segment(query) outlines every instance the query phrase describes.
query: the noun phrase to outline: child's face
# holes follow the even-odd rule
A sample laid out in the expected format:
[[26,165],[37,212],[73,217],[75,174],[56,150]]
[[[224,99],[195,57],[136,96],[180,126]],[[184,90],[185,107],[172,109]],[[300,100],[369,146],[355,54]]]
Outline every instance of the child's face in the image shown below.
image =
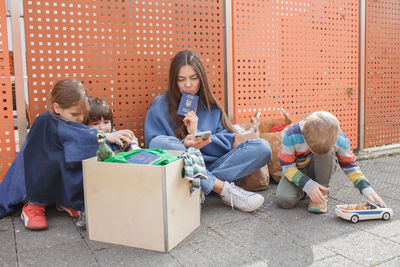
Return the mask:
[[111,122],[110,120],[105,120],[102,116],[101,120],[89,122],[88,125],[89,126],[98,130],[102,130],[106,133],[110,133],[112,131],[112,127]]
[[193,68],[193,67],[189,65],[185,65],[179,69],[177,77],[177,85],[181,93],[185,92],[188,93],[193,94],[197,94],[199,90],[200,86],[200,78],[199,76]]
[[61,108],[58,103],[53,103],[53,107],[55,112],[61,116],[63,118],[70,121],[81,123],[83,123],[84,119],[84,114],[82,109],[82,105],[79,103],[75,105],[68,108]]

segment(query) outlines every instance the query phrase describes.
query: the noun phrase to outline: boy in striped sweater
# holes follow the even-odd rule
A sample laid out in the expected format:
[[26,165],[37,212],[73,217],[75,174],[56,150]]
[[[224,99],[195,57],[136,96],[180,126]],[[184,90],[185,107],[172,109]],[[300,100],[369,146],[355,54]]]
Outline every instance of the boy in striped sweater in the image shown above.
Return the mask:
[[282,144],[279,154],[283,174],[280,182],[277,188],[277,197],[278,205],[283,208],[293,208],[304,196],[304,192],[310,197],[310,203],[307,210],[311,212],[322,213],[327,211],[327,203],[328,187],[330,179],[336,168],[336,159],[340,166],[356,188],[371,201],[379,203],[382,206],[386,206],[382,199],[376,193],[355,162],[356,158],[350,149],[350,143],[346,136],[340,129],[338,119],[332,114],[325,111],[318,111],[311,114],[309,117],[290,127],[283,137]]

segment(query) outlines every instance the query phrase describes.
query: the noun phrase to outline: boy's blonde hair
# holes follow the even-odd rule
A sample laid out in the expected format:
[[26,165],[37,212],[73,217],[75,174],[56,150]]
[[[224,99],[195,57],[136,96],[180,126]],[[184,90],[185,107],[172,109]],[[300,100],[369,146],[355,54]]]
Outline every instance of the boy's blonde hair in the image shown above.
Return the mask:
[[324,111],[318,111],[313,113],[305,119],[303,129],[303,133],[305,141],[308,146],[313,153],[320,154],[324,154],[330,152],[335,144],[338,138],[339,130],[339,122],[336,117],[332,114],[328,112]]

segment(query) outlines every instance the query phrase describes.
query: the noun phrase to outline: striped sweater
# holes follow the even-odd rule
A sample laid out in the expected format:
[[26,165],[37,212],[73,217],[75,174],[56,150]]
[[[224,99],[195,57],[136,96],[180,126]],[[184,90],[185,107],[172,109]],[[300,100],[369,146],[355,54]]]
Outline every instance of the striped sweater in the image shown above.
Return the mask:
[[[309,177],[303,174],[297,167],[304,167],[310,163],[313,155],[306,145],[304,140],[304,136],[301,129],[305,121],[301,121],[291,127],[290,127],[283,137],[282,144],[279,154],[279,157],[283,174],[287,179],[303,189],[307,193],[313,189],[315,185],[312,186],[311,190],[305,190],[305,188],[310,188],[311,185],[316,183]],[[356,158],[350,149],[350,142],[344,133],[340,129],[338,139],[333,149],[337,157],[340,166],[344,172],[351,181],[355,187],[359,189],[360,193],[367,195],[374,192],[368,181],[364,176],[359,167],[355,162]]]

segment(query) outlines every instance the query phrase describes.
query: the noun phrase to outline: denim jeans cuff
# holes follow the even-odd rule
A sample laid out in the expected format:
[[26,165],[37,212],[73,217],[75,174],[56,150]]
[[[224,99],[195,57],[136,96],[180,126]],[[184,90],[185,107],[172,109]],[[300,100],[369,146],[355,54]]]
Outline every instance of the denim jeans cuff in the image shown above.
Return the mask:
[[201,180],[201,190],[205,193],[203,194],[208,195],[212,190],[214,186],[216,178],[211,172],[207,171],[208,178],[204,180]]

